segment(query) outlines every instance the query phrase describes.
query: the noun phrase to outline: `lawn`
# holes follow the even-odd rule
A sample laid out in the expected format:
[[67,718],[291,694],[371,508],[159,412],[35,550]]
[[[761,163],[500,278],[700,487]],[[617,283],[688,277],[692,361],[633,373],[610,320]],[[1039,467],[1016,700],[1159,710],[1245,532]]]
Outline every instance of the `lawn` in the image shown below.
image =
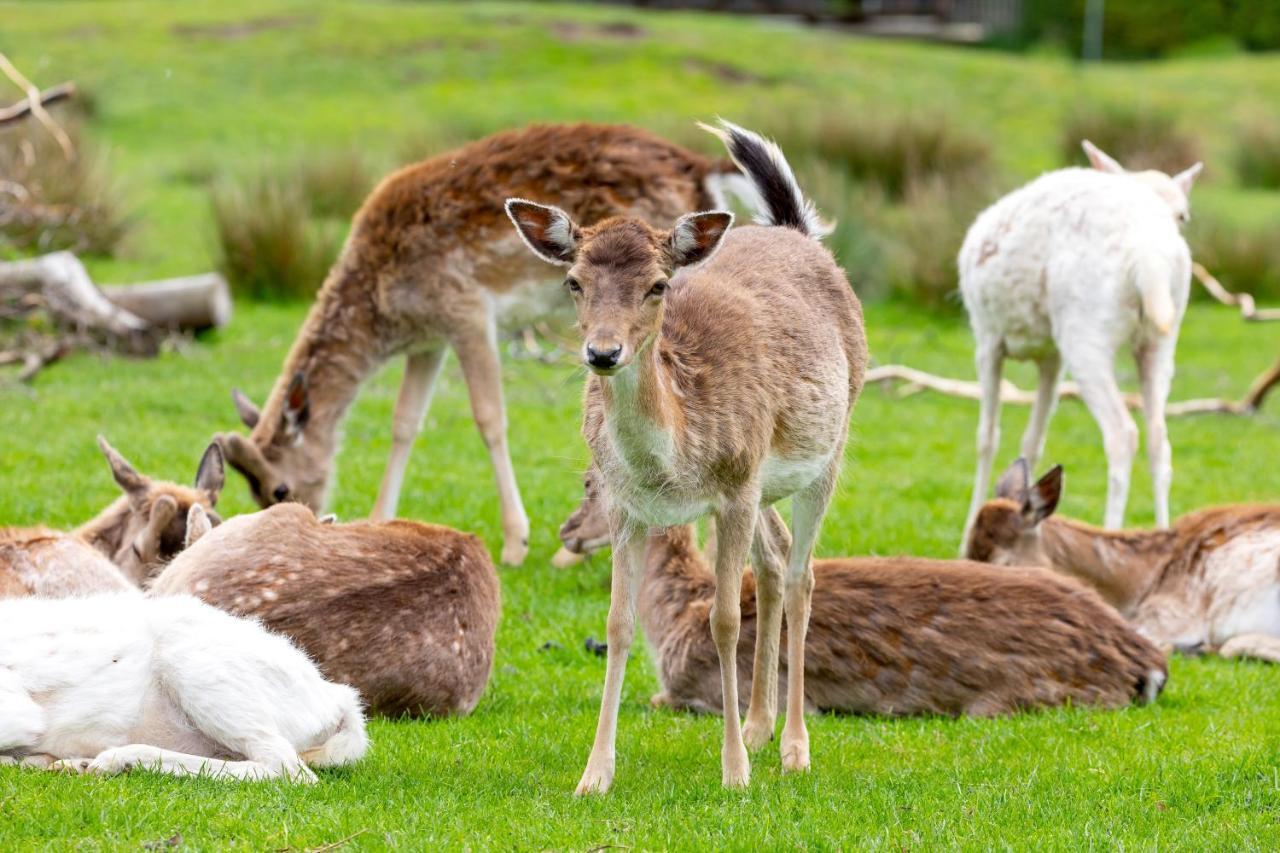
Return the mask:
[[[98,781],[0,768],[0,847],[163,848],[171,839],[196,848],[442,848],[1076,847],[1274,849],[1280,844],[1280,695],[1267,665],[1174,659],[1169,685],[1155,706],[1101,714],[1072,709],[996,721],[822,717],[811,720],[813,772],[783,778],[774,745],[755,758],[751,789],[728,793],[719,787],[720,720],[649,709],[656,681],[645,654],[634,655],[623,699],[617,782],[608,797],[581,801],[570,796],[590,746],[605,664],[582,646],[603,633],[608,596],[607,559],[560,571],[549,566],[558,524],[575,503],[586,451],[578,435],[580,370],[512,358],[505,363],[513,455],[535,532],[525,567],[502,570],[504,611],[492,684],[473,716],[456,721],[374,721],[369,758],[308,788],[130,777]],[[107,152],[139,220],[128,255],[89,263],[102,279],[128,280],[208,268],[211,240],[203,174],[245,171],[319,148],[355,144],[390,160],[405,140],[435,127],[489,129],[539,118],[629,119],[670,130],[708,115],[760,114],[765,94],[787,109],[858,109],[898,101],[954,110],[967,124],[994,129],[1003,168],[1020,177],[1054,165],[1054,117],[1081,93],[1133,91],[1192,116],[1221,116],[1280,95],[1280,58],[1234,57],[1078,70],[1062,60],[854,40],[770,22],[552,5],[233,2],[204,7],[148,3],[0,4],[0,48],[43,84],[73,77],[96,95],[92,135]],[[232,325],[146,362],[77,356],[44,372],[32,387],[0,390],[0,523],[74,525],[116,494],[93,439],[101,431],[145,473],[187,481],[211,433],[233,426],[230,386],[263,398],[306,307],[240,303]],[[869,388],[855,412],[847,467],[818,549],[823,554],[954,554],[970,486],[976,406],[923,393],[902,400]],[[479,533],[496,554],[501,541],[492,478],[454,362],[449,362],[414,455],[401,513]],[[1280,406],[1253,418],[1201,417],[1172,420],[1175,514],[1213,503],[1273,499],[1280,490]],[[1239,393],[1275,357],[1275,329],[1242,323],[1226,309],[1195,305],[1185,321],[1172,399]],[[972,343],[962,316],[887,301],[868,305],[867,327],[874,358],[969,377]],[[343,518],[359,517],[371,507],[390,442],[390,421],[401,365],[391,364],[365,390],[347,423],[333,508]],[[1099,521],[1105,488],[1104,462],[1096,428],[1080,404],[1065,403],[1051,428],[1046,459],[1068,466],[1064,513]],[[1205,203],[1264,209],[1276,200],[1222,183],[1205,186]],[[1138,463],[1129,520],[1151,523],[1150,483]],[[1006,409],[1001,465],[1011,460],[1027,411]],[[228,515],[253,509],[243,482],[232,473],[220,509]],[[1227,156],[1230,129],[1215,120],[1204,128],[1209,151]],[[730,83],[721,65],[751,69],[757,77]],[[593,26],[632,21],[636,30]]]

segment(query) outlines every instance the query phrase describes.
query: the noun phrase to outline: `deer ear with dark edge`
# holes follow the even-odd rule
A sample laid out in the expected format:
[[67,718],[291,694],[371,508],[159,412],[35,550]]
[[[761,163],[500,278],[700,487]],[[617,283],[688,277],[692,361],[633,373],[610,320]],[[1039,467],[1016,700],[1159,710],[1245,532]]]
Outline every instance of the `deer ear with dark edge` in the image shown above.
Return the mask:
[[581,235],[580,230],[567,213],[559,208],[515,198],[507,200],[505,209],[521,238],[535,255],[550,263],[562,266],[570,266],[576,257],[578,245]]
[[1037,525],[1054,512],[1059,502],[1062,490],[1064,473],[1062,465],[1056,465],[1038,480],[1030,490],[1022,512],[1032,525]]
[[678,220],[668,236],[667,249],[670,262],[673,269],[698,263],[711,257],[719,247],[733,222],[733,214],[725,211],[711,211],[684,215]]

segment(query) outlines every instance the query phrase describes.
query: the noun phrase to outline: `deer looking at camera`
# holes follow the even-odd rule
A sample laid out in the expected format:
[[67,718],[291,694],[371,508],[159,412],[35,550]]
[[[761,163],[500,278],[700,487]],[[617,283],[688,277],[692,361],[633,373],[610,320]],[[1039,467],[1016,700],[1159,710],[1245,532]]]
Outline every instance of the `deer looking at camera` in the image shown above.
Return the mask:
[[1062,492],[1063,474],[1059,465],[1032,484],[1028,462],[1019,458],[997,484],[997,497],[979,510],[967,547],[969,558],[995,563],[1045,566],[1091,585],[1153,643],[1189,653],[1214,652],[1224,657],[1245,656],[1280,663],[1280,505],[1245,505],[1213,507],[1181,516],[1169,529],[1110,531],[1053,515]]
[[[583,431],[609,494],[614,559],[605,685],[595,743],[577,793],[605,792],[614,778],[616,727],[624,670],[634,632],[635,595],[648,530],[715,516],[718,536],[715,602],[708,616],[719,658],[725,716],[722,777],[726,786],[745,786],[750,779],[746,746],[760,747],[774,737],[777,660],[783,603],[788,621],[789,661],[802,661],[812,585],[811,552],[841,464],[851,408],[859,393],[867,355],[860,306],[838,264],[818,240],[826,232],[776,145],[725,122],[716,132],[758,192],[761,224],[729,230],[733,215],[718,211],[686,214],[669,230],[657,230],[637,218],[613,218],[585,228],[561,209],[512,198],[506,209],[534,255],[569,268],[565,286],[574,300],[583,337],[582,359],[594,375],[588,379]],[[751,703],[744,732],[738,716],[737,663],[741,577],[750,550],[757,556],[760,620]],[[803,665],[789,669],[788,705],[781,743],[783,769],[804,771],[809,765],[808,737],[803,714]],[[754,534],[758,512],[791,495],[795,539],[787,565]]]
[[623,213],[655,226],[668,226],[682,212],[723,204],[723,191],[742,183],[730,164],[718,165],[635,127],[580,124],[541,126],[499,133],[391,174],[371,194],[354,218],[351,235],[287,356],[278,380],[261,411],[238,391],[232,396],[250,436],[227,433],[218,436],[230,464],[244,474],[260,506],[293,499],[319,511],[325,502],[341,423],[361,384],[388,359],[404,354],[406,365],[393,420],[392,448],[372,516],[384,520],[395,516],[412,445],[419,432],[447,349],[455,351],[470,395],[472,412],[495,471],[502,518],[504,564],[520,564],[526,556],[529,527],[508,449],[497,336],[500,325],[549,310],[541,290],[547,271],[507,228],[501,205],[509,196],[555,199],[583,223]]

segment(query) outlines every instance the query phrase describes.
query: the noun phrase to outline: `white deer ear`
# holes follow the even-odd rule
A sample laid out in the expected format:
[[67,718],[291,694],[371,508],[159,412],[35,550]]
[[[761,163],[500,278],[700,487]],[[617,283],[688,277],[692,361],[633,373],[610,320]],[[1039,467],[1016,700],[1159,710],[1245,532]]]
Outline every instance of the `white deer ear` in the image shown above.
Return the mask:
[[1196,179],[1203,169],[1203,162],[1197,162],[1192,166],[1172,177],[1172,179],[1185,196],[1189,197],[1192,186]]
[[567,213],[556,207],[539,204],[521,199],[513,198],[506,202],[505,209],[520,236],[533,253],[549,263],[568,267],[574,261],[581,236],[580,230]]
[[188,512],[184,545],[184,549],[190,547],[203,536],[212,530],[212,524],[207,514],[200,504],[192,504]]
[[672,269],[698,263],[707,259],[719,248],[733,221],[733,214],[725,211],[711,211],[683,215],[676,223],[668,236],[668,254]]
[[1092,167],[1096,170],[1103,172],[1115,174],[1124,174],[1126,170],[1113,158],[1086,139],[1082,141],[1082,147]]

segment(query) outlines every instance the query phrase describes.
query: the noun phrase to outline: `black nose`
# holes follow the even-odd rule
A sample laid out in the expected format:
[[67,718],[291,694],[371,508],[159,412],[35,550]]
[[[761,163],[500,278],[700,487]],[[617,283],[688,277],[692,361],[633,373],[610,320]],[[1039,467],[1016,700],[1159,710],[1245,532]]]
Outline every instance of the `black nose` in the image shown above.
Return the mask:
[[611,368],[617,365],[622,351],[622,345],[617,345],[608,349],[597,349],[589,343],[587,346],[587,357],[588,362],[591,366],[604,369]]
[[273,497],[276,502],[282,502],[289,496],[289,488],[284,485],[279,485],[273,492]]

